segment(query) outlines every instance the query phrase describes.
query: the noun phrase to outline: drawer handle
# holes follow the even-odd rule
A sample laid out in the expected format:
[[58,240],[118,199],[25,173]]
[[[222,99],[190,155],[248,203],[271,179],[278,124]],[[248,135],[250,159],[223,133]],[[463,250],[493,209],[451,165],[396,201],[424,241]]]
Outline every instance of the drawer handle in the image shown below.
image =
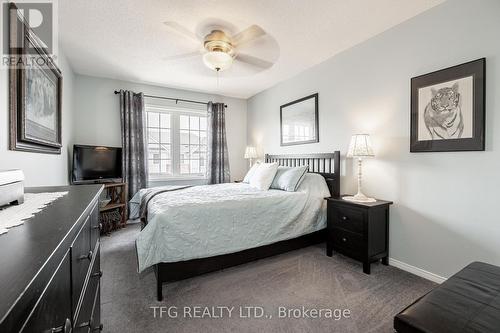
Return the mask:
[[92,331],[102,331],[103,329],[103,324],[100,324],[99,326],[92,329]]
[[103,276],[103,272],[101,271],[94,273],[90,276],[94,277],[98,277],[101,278]]
[[53,333],[61,333],[59,332],[66,333],[70,333],[72,329],[72,324],[70,319],[68,318],[66,318],[64,325],[56,328],[52,328],[51,331]]
[[92,260],[93,253],[92,251],[88,251],[90,252],[86,255],[83,255],[79,257],[80,260],[87,259],[90,261]]
[[91,319],[87,322],[84,322],[77,327],[79,328],[83,328],[87,327],[91,328],[91,331],[102,331],[103,329],[103,324],[100,324],[99,326],[92,328],[93,324],[93,319]]
[[342,216],[342,220],[344,221],[348,221],[350,219],[346,216]]
[[347,242],[347,238],[343,237],[342,240],[343,242]]
[[89,320],[89,321],[81,323],[82,324],[78,325],[78,328],[83,328],[87,327],[91,328],[92,324],[92,319]]

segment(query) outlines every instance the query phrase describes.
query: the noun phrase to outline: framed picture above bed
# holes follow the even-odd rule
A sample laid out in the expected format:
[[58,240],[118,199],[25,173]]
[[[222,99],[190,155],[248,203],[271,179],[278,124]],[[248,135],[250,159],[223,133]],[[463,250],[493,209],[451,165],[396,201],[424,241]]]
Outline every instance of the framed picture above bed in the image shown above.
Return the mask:
[[9,67],[9,97],[10,119],[10,149],[24,151],[43,153],[60,154],[62,145],[61,126],[62,80],[61,72],[47,52],[44,42],[40,40],[16,10],[10,10],[9,36],[10,45],[22,45],[17,47],[12,47],[13,56],[17,59],[16,64]]
[[318,129],[319,125],[318,118],[318,93],[298,99],[283,105],[280,108],[280,140],[281,146],[295,145],[319,142]]
[[416,77],[411,79],[411,133],[410,152],[476,151],[485,151],[485,58],[477,60]]

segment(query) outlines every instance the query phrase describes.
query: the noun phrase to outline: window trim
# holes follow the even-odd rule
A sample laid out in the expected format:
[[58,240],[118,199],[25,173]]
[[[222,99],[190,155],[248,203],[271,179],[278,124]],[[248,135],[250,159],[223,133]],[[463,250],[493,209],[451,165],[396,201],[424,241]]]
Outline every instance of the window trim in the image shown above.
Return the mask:
[[[145,104],[146,118],[149,111],[150,112],[167,113],[171,115],[170,120],[170,141],[171,151],[172,171],[172,175],[167,175],[155,174],[152,177],[149,172],[149,167],[147,174],[148,178],[148,182],[194,180],[208,180],[207,175],[202,173],[194,174],[180,174],[180,146],[180,116],[204,116],[208,118],[208,114],[206,110],[161,105],[157,104]],[[145,126],[147,136],[148,134],[148,122],[146,121]],[[149,164],[149,150],[146,154]],[[204,161],[208,162],[208,155]],[[208,136],[208,127],[205,131]],[[149,148],[149,138],[147,146]]]

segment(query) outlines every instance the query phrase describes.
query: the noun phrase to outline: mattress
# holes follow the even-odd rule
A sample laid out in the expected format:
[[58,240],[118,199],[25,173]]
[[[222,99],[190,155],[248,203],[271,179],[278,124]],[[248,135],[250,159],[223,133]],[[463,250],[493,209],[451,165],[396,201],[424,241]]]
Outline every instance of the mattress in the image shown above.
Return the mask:
[[[169,263],[221,255],[270,244],[280,241],[294,238],[326,228],[326,203],[324,199],[330,195],[324,178],[317,174],[308,173],[296,192],[289,192],[278,190],[262,191],[243,183],[232,183],[189,187],[159,194],[148,203],[148,223],[136,238],[136,246],[139,272],[157,263],[165,262]],[[146,190],[141,190],[131,201],[131,209],[137,211],[137,204]]]

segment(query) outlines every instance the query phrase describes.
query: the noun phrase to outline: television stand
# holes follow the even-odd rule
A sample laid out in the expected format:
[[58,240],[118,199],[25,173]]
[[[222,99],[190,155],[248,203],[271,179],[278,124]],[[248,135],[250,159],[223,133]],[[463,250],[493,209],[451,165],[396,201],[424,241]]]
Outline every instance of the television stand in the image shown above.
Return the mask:
[[119,224],[111,228],[103,226],[102,230],[106,231],[107,230],[111,231],[115,229],[121,228],[125,226],[127,219],[127,188],[126,183],[121,182],[119,183],[104,183],[104,192],[107,198],[112,200],[105,206],[100,208],[100,215],[109,212],[113,210],[118,210],[121,217]]

